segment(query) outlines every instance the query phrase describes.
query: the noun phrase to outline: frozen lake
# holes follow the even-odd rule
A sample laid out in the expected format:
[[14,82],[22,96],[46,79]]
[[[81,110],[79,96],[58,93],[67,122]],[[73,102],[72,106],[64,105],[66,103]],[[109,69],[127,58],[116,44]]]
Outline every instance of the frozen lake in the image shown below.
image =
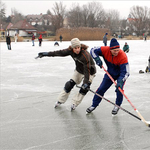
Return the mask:
[[[16,43],[12,42],[12,51],[7,50],[6,42],[0,44],[1,66],[1,89],[0,112],[0,150],[65,150],[146,150],[150,150],[150,129],[142,122],[120,109],[117,116],[112,117],[111,112],[114,106],[104,100],[101,103],[94,112],[87,116],[85,112],[92,102],[93,93],[89,92],[85,97],[80,105],[72,112],[70,111],[71,99],[79,89],[75,87],[72,92],[67,102],[58,109],[54,109],[54,105],[57,100],[58,95],[63,88],[65,83],[71,78],[75,67],[74,62],[71,57],[47,57],[40,59],[34,59],[38,54],[40,52],[45,52],[67,48],[70,44],[70,42],[62,42],[59,47],[54,47],[54,42],[51,41],[47,42],[43,42],[41,48],[36,41],[34,48],[31,42],[20,42]],[[126,95],[137,109],[142,115],[146,121],[150,121],[150,73],[139,74],[139,70],[143,70],[145,73],[145,69],[148,64],[148,58],[150,54],[150,40],[146,41],[140,40],[118,40],[122,49],[125,42],[129,44],[130,48],[130,52],[127,54],[130,66],[130,75],[126,83],[124,90]],[[98,88],[104,75],[104,71],[97,66],[97,73],[91,88],[94,92]],[[115,103],[115,87],[114,85],[105,93],[105,97]],[[102,41],[81,41],[81,43],[88,45],[89,49],[95,46],[103,46]],[[123,108],[136,115],[137,114],[131,106],[129,102],[124,98],[122,106]]]

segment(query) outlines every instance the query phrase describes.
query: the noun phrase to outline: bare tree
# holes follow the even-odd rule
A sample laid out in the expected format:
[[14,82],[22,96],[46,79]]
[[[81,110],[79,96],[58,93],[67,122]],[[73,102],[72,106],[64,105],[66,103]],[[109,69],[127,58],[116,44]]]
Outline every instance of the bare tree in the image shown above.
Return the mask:
[[150,34],[150,9],[149,7],[148,19],[148,27],[149,29],[148,28]]
[[82,12],[81,8],[78,3],[73,3],[70,10],[69,10],[67,14],[69,26],[72,27],[81,27],[82,25]]
[[84,27],[88,27],[88,21],[89,11],[87,5],[83,5],[82,10],[82,22]]
[[13,16],[11,20],[12,23],[14,24],[21,20],[22,20],[26,17],[19,12],[18,11],[16,8],[12,8],[11,11],[12,16]]
[[120,32],[124,35],[128,35],[130,33],[127,33],[126,27],[127,23],[127,19],[121,19],[120,22]]
[[141,35],[142,35],[142,33],[148,30],[149,30],[150,26],[147,24],[149,24],[150,16],[149,18],[150,13],[150,9],[149,8],[145,6],[146,7],[134,6],[131,8],[130,9],[130,15],[132,19],[131,21],[130,19],[130,23],[132,27],[132,29],[134,29],[138,36]]
[[103,7],[102,7],[101,3],[97,2],[91,2],[89,3],[82,6],[84,7],[80,7],[79,4],[73,4],[69,12],[67,13],[68,19],[69,22],[71,27],[82,27],[80,26],[89,27],[98,27],[102,26],[103,23],[104,25],[105,20]]
[[54,12],[50,14],[52,14],[52,20],[54,27],[55,32],[57,29],[58,29],[63,27],[64,17],[65,19],[66,13],[66,6],[63,5],[63,2],[58,2],[60,3],[56,2],[55,2],[52,9],[53,11]]
[[108,14],[107,12],[106,15],[107,19],[106,24],[106,28],[110,29],[112,32],[118,31],[121,30],[120,23],[119,12],[116,10],[109,10]]
[[89,3],[88,3],[87,7],[89,11],[88,15],[87,13],[88,17],[87,15],[88,19],[88,26],[91,27],[96,27],[101,26],[101,24],[105,23],[102,21],[106,20],[104,18],[104,11],[102,6],[101,3],[97,2],[91,2]]
[[2,21],[5,17],[5,13],[6,7],[4,3],[3,4],[1,0],[0,1],[0,19],[2,19]]

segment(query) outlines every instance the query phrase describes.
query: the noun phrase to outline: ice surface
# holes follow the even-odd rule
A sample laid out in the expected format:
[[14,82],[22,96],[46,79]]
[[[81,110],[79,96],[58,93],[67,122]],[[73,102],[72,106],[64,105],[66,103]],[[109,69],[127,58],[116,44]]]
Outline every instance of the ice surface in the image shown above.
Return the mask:
[[[58,109],[54,109],[54,105],[57,100],[58,95],[63,88],[65,83],[70,79],[73,73],[75,65],[71,57],[47,57],[40,59],[35,59],[39,52],[45,52],[67,48],[70,44],[70,42],[62,42],[59,47],[54,47],[54,42],[50,41],[46,42],[44,41],[41,48],[36,41],[34,48],[31,42],[20,42],[16,43],[12,42],[12,51],[7,50],[6,42],[0,43],[1,67],[1,90],[0,113],[0,149],[17,150],[43,149],[54,150],[62,149],[65,150],[117,150],[150,150],[150,129],[142,122],[121,110],[119,110],[118,115],[114,117],[111,116],[111,110],[113,109],[113,105],[104,100],[91,115],[86,115],[85,110],[92,104],[93,93],[88,92],[83,101],[73,112],[70,111],[71,99],[79,89],[75,87],[72,92],[67,102]],[[130,65],[130,76],[126,83],[124,91],[127,96],[144,118],[146,120],[150,120],[150,74],[148,73],[139,74],[139,70],[145,71],[150,53],[150,40],[145,41],[141,40],[119,40],[121,49],[126,41],[130,47],[130,52],[127,54]],[[91,84],[91,89],[95,91],[100,84],[104,74],[103,70],[97,67],[97,73],[92,85]],[[113,85],[104,96],[115,103],[115,86]],[[102,41],[81,41],[89,46],[89,50],[93,47],[103,45]],[[123,105],[121,106],[137,116],[136,113],[127,100],[124,98]]]

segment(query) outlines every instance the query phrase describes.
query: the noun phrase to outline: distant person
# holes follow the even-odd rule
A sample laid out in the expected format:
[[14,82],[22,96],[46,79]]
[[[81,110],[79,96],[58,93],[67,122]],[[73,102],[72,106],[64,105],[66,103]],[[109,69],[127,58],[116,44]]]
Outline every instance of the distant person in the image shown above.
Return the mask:
[[55,40],[54,46],[59,46],[59,43],[56,41]]
[[[44,57],[51,57],[51,58],[56,56],[56,57],[60,56],[61,57],[71,56],[75,62],[75,69],[72,76],[70,80],[65,83],[64,88],[60,94],[58,98],[58,100],[55,105],[55,108],[66,102],[72,90],[76,84],[80,84],[82,81],[82,85],[80,89],[72,99],[71,111],[75,109],[81,102],[88,91],[88,88],[90,88],[90,86],[94,77],[95,77],[96,69],[95,64],[91,56],[87,50],[88,48],[88,46],[80,43],[80,41],[78,38],[74,38],[71,40],[71,44],[68,48],[61,50],[46,52],[42,52],[37,55],[41,58]],[[58,64],[61,65],[63,64],[59,61]],[[66,76],[62,76],[63,79]]]
[[108,33],[105,33],[104,37],[103,35],[103,40],[104,46],[107,46],[107,37]]
[[59,39],[60,37],[60,41],[61,43],[63,38],[61,34],[60,36]]
[[14,37],[15,41],[15,45],[17,43],[18,37],[16,33]]
[[145,71],[146,73],[150,72],[150,55],[148,61],[148,66],[147,66]]
[[147,39],[147,35],[145,33],[144,37],[144,41],[148,40]]
[[126,41],[125,44],[123,48],[123,51],[127,53],[129,52],[129,46]]
[[122,35],[118,35],[118,38],[122,38]]
[[6,41],[8,49],[9,50],[11,50],[11,39],[9,35],[9,33],[6,37]]
[[116,34],[114,32],[113,37],[116,38]]
[[42,34],[40,34],[39,39],[39,46],[43,45],[42,44],[42,40],[43,40],[42,38]]
[[32,34],[32,46],[34,46],[34,42],[35,38],[34,34]]

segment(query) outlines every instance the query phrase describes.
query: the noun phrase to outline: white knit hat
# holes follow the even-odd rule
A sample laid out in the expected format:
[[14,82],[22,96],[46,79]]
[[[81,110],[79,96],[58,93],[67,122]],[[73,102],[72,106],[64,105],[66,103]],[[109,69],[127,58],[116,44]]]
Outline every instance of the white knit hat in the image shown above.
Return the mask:
[[77,46],[81,47],[80,40],[77,38],[73,38],[71,41],[71,47],[74,48]]

